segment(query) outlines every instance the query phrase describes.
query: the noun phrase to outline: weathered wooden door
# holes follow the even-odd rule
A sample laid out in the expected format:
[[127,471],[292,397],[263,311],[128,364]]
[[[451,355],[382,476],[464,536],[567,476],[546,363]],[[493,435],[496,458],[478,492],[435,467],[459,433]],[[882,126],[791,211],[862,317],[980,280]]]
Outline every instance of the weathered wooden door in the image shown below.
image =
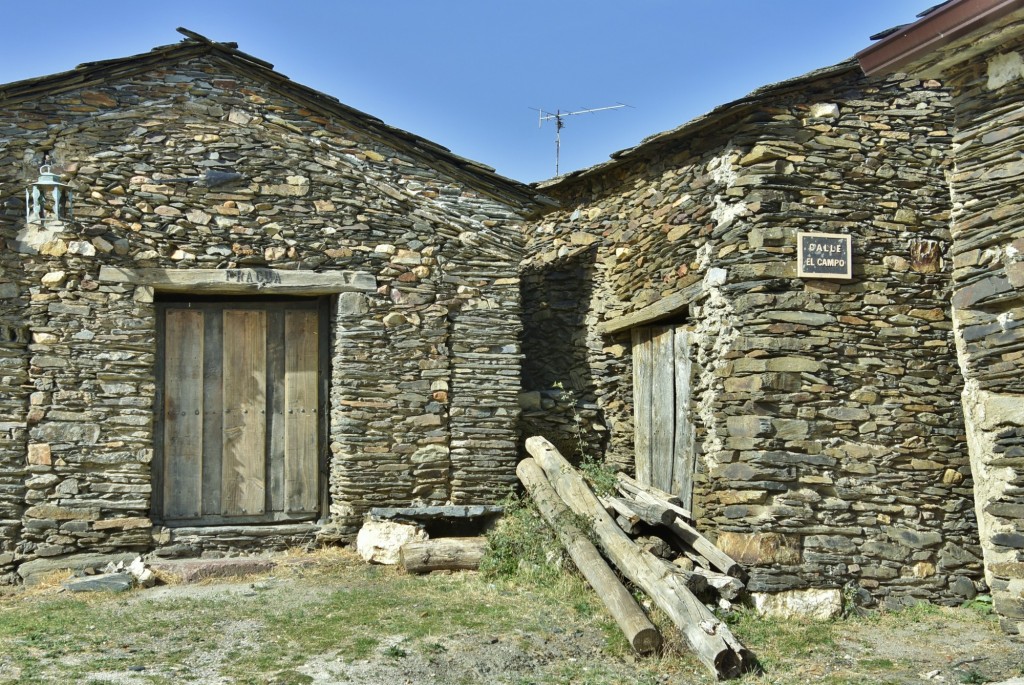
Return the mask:
[[321,399],[321,314],[317,301],[194,301],[158,304],[160,350],[156,472],[154,511],[165,523],[195,525],[312,519],[319,510]]
[[694,435],[690,412],[692,368],[690,357],[690,333],[680,326],[653,326],[633,329],[634,417],[637,479],[642,483],[652,485],[680,497],[686,506],[690,506],[694,465]]

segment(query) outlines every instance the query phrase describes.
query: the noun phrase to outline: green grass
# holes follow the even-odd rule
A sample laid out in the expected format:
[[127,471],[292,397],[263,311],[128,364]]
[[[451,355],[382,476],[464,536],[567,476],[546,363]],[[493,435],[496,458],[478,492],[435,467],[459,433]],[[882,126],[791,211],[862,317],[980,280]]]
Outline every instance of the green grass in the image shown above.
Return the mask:
[[[315,572],[306,571],[294,582],[305,587],[296,595],[268,580],[263,591],[222,595],[147,599],[145,594],[103,595],[0,596],[0,683],[86,682],[99,671],[125,672],[132,666],[145,665],[141,676],[152,682],[198,682],[197,652],[211,654],[219,674],[237,683],[310,683],[299,669],[313,656],[322,656],[350,663],[378,656],[397,661],[415,652],[437,658],[445,654],[444,640],[456,634],[542,633],[562,621],[592,623],[608,620],[599,603],[578,578],[561,570],[553,557],[538,552],[528,564],[506,564],[502,575],[457,574],[416,577],[392,569],[365,565],[346,551],[321,559]],[[382,648],[380,636],[401,636],[401,642]],[[529,512],[516,525],[533,526]],[[519,529],[512,535],[531,535],[540,531]]]
[[[135,666],[137,681],[161,685],[207,682],[219,678],[238,685],[277,683],[303,685],[310,682],[309,665],[370,663],[401,668],[418,660],[443,667],[463,651],[496,640],[520,653],[524,662],[541,661],[519,680],[534,684],[645,685],[668,681],[700,685],[713,683],[704,667],[688,653],[680,631],[656,610],[652,616],[666,640],[664,654],[638,659],[598,598],[567,565],[531,506],[520,502],[490,538],[495,549],[488,572],[411,576],[392,568],[367,566],[345,550],[317,553],[313,565],[282,566],[254,592],[243,583],[233,589],[160,598],[154,593],[75,595],[41,591],[0,594],[0,685],[103,681],[99,673],[127,674]],[[900,683],[924,669],[883,648],[888,631],[909,630],[922,640],[966,626],[973,638],[998,635],[996,618],[979,606],[952,610],[922,604],[894,613],[874,613],[832,621],[767,619],[741,609],[727,617],[732,631],[760,660],[765,673],[744,676],[737,685],[785,685],[808,682],[839,685]],[[574,645],[575,635],[587,633],[592,641],[587,650],[544,657],[548,644]],[[990,658],[973,671],[966,666],[946,682],[984,682]],[[479,682],[477,674],[449,675],[453,681]]]

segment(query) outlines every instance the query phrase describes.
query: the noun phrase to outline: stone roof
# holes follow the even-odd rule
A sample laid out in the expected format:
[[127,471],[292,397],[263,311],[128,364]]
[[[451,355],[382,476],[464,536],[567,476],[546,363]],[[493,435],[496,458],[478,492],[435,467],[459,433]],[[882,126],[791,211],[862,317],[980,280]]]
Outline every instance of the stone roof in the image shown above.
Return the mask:
[[636,146],[612,153],[608,161],[536,184],[538,189],[545,190],[586,177],[602,174],[627,162],[653,154],[668,144],[690,137],[700,132],[719,125],[728,118],[739,116],[755,110],[767,101],[803,88],[815,81],[859,71],[859,64],[853,59],[777,83],[763,86],[743,97],[724,104],[675,128],[646,137]]
[[532,211],[555,202],[537,193],[531,186],[497,174],[493,168],[457,155],[441,145],[401,129],[388,125],[380,119],[344,104],[334,97],[298,83],[274,70],[274,65],[239,50],[236,42],[217,42],[190,30],[178,27],[177,31],[186,37],[179,43],[156,47],[145,53],[120,58],[84,63],[68,71],[0,85],[0,106],[30,101],[71,90],[95,86],[114,79],[134,76],[145,72],[202,56],[210,56],[230,70],[246,77],[266,83],[273,90],[314,112],[331,117],[401,151],[426,161],[432,166],[461,180],[477,190]]

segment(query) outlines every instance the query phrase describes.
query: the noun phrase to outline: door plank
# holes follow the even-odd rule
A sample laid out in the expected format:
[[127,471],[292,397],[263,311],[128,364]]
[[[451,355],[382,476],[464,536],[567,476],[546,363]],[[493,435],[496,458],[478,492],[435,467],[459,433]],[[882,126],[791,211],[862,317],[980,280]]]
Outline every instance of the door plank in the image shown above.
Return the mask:
[[268,413],[268,506],[270,511],[284,511],[286,507],[285,484],[285,463],[286,453],[285,430],[285,356],[286,338],[284,310],[279,307],[271,307],[268,311],[268,356],[267,361]]
[[222,341],[222,312],[220,308],[205,308],[205,323],[203,359],[203,376],[204,418],[202,448],[203,458],[202,516],[219,515],[221,511],[222,479],[223,390]]
[[692,333],[681,327],[676,329],[674,345],[676,419],[675,423],[674,458],[671,493],[680,497],[683,508],[692,509],[692,498],[693,476],[695,469],[695,448],[694,427],[691,411],[693,370],[691,353]]
[[222,511],[224,515],[249,515],[265,512],[266,403],[266,312],[261,310],[225,309],[223,315],[223,384],[224,402]]
[[164,411],[164,488],[163,492],[164,514],[166,518],[191,518],[199,515],[202,499],[203,445],[203,383],[203,312],[186,309],[167,309],[165,315]]
[[675,409],[674,348],[674,327],[652,327],[651,347],[653,376],[651,386],[651,485],[667,491],[671,488],[674,453],[673,447],[675,432],[676,413]]
[[318,413],[319,328],[317,312],[313,310],[290,310],[285,313],[285,471],[286,512],[316,512],[318,499]]
[[651,389],[653,374],[650,336],[651,332],[649,328],[635,328],[632,332],[632,350],[633,372],[635,467],[637,480],[644,485],[651,485]]

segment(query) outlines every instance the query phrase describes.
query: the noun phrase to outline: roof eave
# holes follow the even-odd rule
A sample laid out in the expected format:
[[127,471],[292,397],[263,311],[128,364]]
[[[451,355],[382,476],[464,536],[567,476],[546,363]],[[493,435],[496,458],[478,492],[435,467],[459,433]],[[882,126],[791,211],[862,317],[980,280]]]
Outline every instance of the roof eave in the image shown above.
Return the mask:
[[869,47],[857,53],[856,57],[866,75],[873,76],[902,71],[919,60],[942,47],[950,44],[1024,7],[1024,0],[955,0],[926,15],[915,23],[903,27]]
[[555,202],[528,185],[496,173],[493,168],[457,155],[441,145],[406,131],[391,126],[379,119],[342,103],[336,98],[294,81],[274,69],[275,65],[238,50],[236,44],[217,42],[186,28],[177,28],[187,38],[179,43],[155,48],[146,53],[78,65],[75,69],[51,75],[0,85],[0,106],[24,101],[69,90],[98,85],[115,72],[121,77],[147,71],[155,65],[179,61],[208,54],[228,68],[253,78],[261,79],[280,94],[329,117],[336,117],[363,130],[371,136],[437,166],[441,170],[465,182],[474,189],[520,210],[520,214],[529,217],[545,211]]
[[740,98],[723,104],[672,129],[647,136],[635,146],[611,153],[609,160],[533,184],[540,191],[556,190],[584,178],[594,177],[649,154],[664,145],[695,136],[701,132],[717,126],[731,117],[739,117],[757,109],[769,98],[781,97],[805,87],[809,84],[822,79],[840,77],[858,71],[858,64],[852,59],[812,71],[808,73],[779,82],[762,86]]

